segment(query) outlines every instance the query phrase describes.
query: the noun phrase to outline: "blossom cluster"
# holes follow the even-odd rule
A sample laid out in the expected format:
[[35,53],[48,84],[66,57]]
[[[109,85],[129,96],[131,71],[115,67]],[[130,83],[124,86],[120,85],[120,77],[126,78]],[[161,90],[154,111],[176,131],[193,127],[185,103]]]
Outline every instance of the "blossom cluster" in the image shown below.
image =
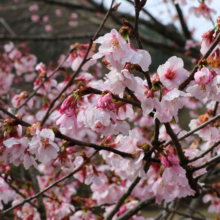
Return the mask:
[[[204,183],[200,182],[200,177],[207,173],[207,166],[219,160],[220,152],[220,138],[218,117],[213,121],[213,116],[220,114],[220,89],[219,54],[220,46],[219,42],[209,54],[207,59],[199,61],[192,76],[181,57],[173,56],[159,66],[154,74],[150,74],[151,56],[150,52],[143,49],[136,49],[130,40],[129,33],[114,29],[95,40],[93,45],[77,43],[71,46],[70,51],[67,55],[61,55],[58,61],[58,67],[55,72],[52,64],[47,66],[41,62],[37,63],[37,58],[27,52],[25,45],[19,45],[18,49],[11,43],[5,45],[3,53],[0,57],[0,118],[0,209],[4,210],[4,204],[11,202],[12,206],[22,203],[26,197],[34,196],[37,192],[33,191],[34,180],[30,181],[31,174],[20,174],[20,183],[12,171],[18,167],[24,172],[38,170],[36,181],[41,191],[53,184],[42,196],[43,205],[46,209],[46,219],[51,220],[67,219],[74,220],[100,219],[94,210],[97,206],[102,208],[102,213],[105,218],[114,210],[115,206],[135,180],[139,180],[127,198],[117,211],[112,219],[116,219],[138,205],[140,200],[153,198],[158,205],[164,202],[168,203],[185,197],[203,195],[203,202],[211,202],[208,211],[220,213],[219,184],[214,184],[203,187]],[[37,208],[40,200],[34,198],[31,202],[20,205],[14,209],[14,214],[17,218],[38,220],[42,214]],[[218,36],[220,30],[218,26],[202,35],[201,54],[206,54]],[[33,82],[33,96],[26,91],[15,92],[10,89],[11,84],[24,80]],[[181,117],[180,109],[189,108],[191,119],[188,124],[190,131],[183,130],[178,123]],[[128,219],[137,220],[148,220],[138,212]],[[38,9],[37,5],[33,5],[28,9],[34,14]],[[103,78],[103,62],[108,72]],[[203,107],[208,109],[204,114],[197,110]],[[89,190],[80,195],[80,189],[84,187]],[[56,10],[56,16],[62,16],[62,11]],[[144,75],[147,79],[137,76],[137,71]],[[71,19],[76,19],[77,15],[73,13]],[[95,51],[95,43],[99,45]],[[102,57],[102,63],[97,61]]]

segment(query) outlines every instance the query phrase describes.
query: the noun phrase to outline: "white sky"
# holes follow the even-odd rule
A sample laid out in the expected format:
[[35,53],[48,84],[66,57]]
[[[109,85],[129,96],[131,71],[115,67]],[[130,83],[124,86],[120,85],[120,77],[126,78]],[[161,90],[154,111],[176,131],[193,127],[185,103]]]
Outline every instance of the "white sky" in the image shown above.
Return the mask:
[[[193,15],[194,14],[189,14],[189,8],[193,6],[196,7],[200,6],[199,5],[199,1],[197,0],[185,0],[187,1],[187,5],[183,6],[184,5],[180,5],[181,8],[183,12],[184,16],[187,20],[188,26],[190,30],[195,30],[193,34],[194,39],[200,42],[202,33],[207,31],[213,28],[214,27],[211,21],[206,19],[202,16],[198,18]],[[161,22],[164,24],[174,23],[176,27],[181,28],[180,24],[178,20],[174,22],[173,23],[172,16],[176,15],[176,11],[172,3],[163,3],[163,0],[148,0],[145,6],[145,8]],[[220,15],[220,0],[211,0],[211,4],[208,5],[210,8],[215,10],[217,14],[211,14],[211,16],[214,22],[216,22],[216,18]],[[122,3],[120,7],[119,8],[120,11],[127,13],[134,14],[134,12],[133,8],[130,3],[129,3],[124,0],[117,0],[115,1],[120,2]],[[105,7],[109,7],[111,2],[110,0],[104,0]],[[147,19],[149,18],[142,13],[141,16]],[[100,0],[96,0],[99,1],[100,3]]]

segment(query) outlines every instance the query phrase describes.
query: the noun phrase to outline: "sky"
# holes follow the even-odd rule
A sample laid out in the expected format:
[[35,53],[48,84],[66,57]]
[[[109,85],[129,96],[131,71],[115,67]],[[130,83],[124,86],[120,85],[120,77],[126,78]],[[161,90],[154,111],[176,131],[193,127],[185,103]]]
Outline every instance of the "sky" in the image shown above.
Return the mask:
[[[188,27],[190,31],[194,29],[193,36],[195,40],[200,42],[202,33],[203,33],[213,28],[214,26],[210,19],[208,20],[201,16],[202,17],[197,18],[193,13],[189,13],[189,8],[194,7],[198,7],[199,5],[199,0],[186,0],[187,4],[187,5],[184,6],[180,4],[180,6],[183,12],[184,16],[187,20]],[[179,21],[177,20],[173,22],[172,16],[176,15],[176,11],[172,3],[173,2],[164,3],[163,4],[164,0],[147,0],[147,2],[145,6],[146,11],[147,10],[153,15],[161,22],[164,24],[170,24],[174,23],[175,25],[175,26],[181,30],[181,27]],[[208,4],[208,6],[216,11],[216,14],[211,14],[212,19],[216,24],[216,19],[220,14],[220,0],[210,0],[208,1],[212,3]],[[124,0],[116,0],[117,3],[121,2],[122,3],[119,8],[119,11],[121,11],[125,13],[134,14],[134,11],[132,5]],[[110,0],[104,0],[105,7],[109,7],[111,2]],[[140,16],[146,19],[150,19],[143,13],[142,12]],[[100,2],[100,0],[95,1]]]

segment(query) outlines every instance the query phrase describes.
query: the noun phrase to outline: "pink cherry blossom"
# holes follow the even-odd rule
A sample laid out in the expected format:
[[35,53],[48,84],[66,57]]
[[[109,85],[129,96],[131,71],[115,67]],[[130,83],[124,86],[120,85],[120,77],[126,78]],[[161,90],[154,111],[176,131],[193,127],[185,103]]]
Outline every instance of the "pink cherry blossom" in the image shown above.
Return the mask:
[[194,13],[196,17],[204,16],[206,19],[210,19],[211,15],[211,13],[216,14],[217,12],[213,9],[209,8],[204,2],[202,2],[199,7],[191,7],[189,11],[190,13]]
[[164,64],[159,66],[159,67],[157,70],[157,72],[163,85],[168,89],[171,89],[176,88],[183,82],[187,79],[189,75],[188,71],[183,68],[183,61],[182,59],[175,56],[169,58],[167,62]]
[[31,12],[35,12],[39,10],[39,8],[37,4],[34,4],[29,6],[29,11]]
[[35,14],[31,16],[31,18],[32,22],[36,23],[37,22],[40,20],[40,16]]

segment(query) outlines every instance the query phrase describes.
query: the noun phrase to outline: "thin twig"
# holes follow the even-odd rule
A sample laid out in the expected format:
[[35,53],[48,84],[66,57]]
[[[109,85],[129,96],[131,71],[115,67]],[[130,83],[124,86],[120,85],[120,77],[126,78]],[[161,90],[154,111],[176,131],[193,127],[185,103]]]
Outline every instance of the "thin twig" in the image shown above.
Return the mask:
[[[184,19],[184,17],[181,9],[179,5],[180,4],[174,4],[175,7],[178,14],[179,19],[182,27],[182,29],[186,38],[189,39],[193,38],[192,37],[190,32],[188,28]],[[173,0],[173,4],[174,2],[174,0]]]
[[205,162],[199,166],[195,167],[192,168],[192,172],[194,172],[200,169],[204,168],[209,165],[216,162],[216,163],[219,162],[220,162],[220,155],[216,156],[210,159],[210,160]]
[[[35,167],[31,166],[29,170],[29,175],[30,173],[32,183],[33,189],[35,193],[36,194],[40,192],[40,188],[38,183],[36,170]],[[47,212],[43,202],[43,198],[42,195],[40,195],[37,197],[38,205],[38,209],[40,216],[41,220],[46,220],[47,218]]]
[[126,87],[125,90],[134,100],[135,101],[138,103],[140,103],[139,99],[135,96],[135,95],[130,89]]
[[[113,217],[118,211],[125,200],[132,192],[135,187],[139,182],[141,180],[141,176],[140,178],[138,174],[136,177],[128,188],[126,192],[120,197],[117,203],[112,210],[107,216],[104,220],[111,220]],[[152,163],[147,161],[145,164],[144,169],[145,172],[147,172],[151,164]]]
[[111,5],[102,22],[97,31],[92,39],[90,39],[90,43],[86,53],[81,63],[78,68],[75,72],[71,77],[69,81],[65,87],[62,90],[53,100],[50,104],[48,109],[44,117],[41,122],[41,127],[45,123],[49,115],[50,111],[53,107],[55,103],[67,89],[72,83],[73,79],[77,76],[80,71],[82,67],[85,63],[87,59],[87,57],[92,46],[93,42],[97,37],[103,27],[109,16],[112,11],[112,7],[114,2],[114,0],[112,0]]
[[12,36],[16,36],[15,32],[12,30],[12,29],[7,23],[4,18],[0,18],[0,23],[2,23],[2,24],[5,28],[11,35]]
[[185,203],[180,201],[180,203],[186,207],[199,215],[205,219],[206,217],[201,213],[195,209],[194,209]]
[[[196,128],[190,131],[178,138],[179,142],[180,141],[191,135],[197,131],[200,130],[209,124],[216,120],[220,118],[220,114],[216,116],[207,121]],[[168,141],[163,145],[167,146],[172,143],[172,139]]]
[[[129,99],[123,98],[121,98],[114,94],[109,91],[114,99],[118,101],[122,101],[122,102],[130,104],[137,107],[141,108],[141,106],[140,102],[137,102]],[[82,92],[82,95],[90,94],[90,93],[94,94],[98,94],[101,95],[103,91],[90,87],[86,87]]]
[[68,53],[65,57],[63,61],[55,68],[51,75],[45,78],[41,83],[32,93],[25,101],[25,102],[16,109],[17,111],[24,106],[25,106],[30,99],[37,94],[37,91],[43,86],[45,82],[53,76],[62,66],[66,60],[69,56],[72,51],[72,49],[70,49]]
[[189,159],[188,158],[188,163],[190,163],[199,159],[203,157],[211,151],[217,146],[220,144],[220,140],[217,141],[205,151],[199,155],[193,158]]
[[77,168],[72,172],[58,180],[59,181],[56,181],[52,184],[47,187],[43,190],[33,196],[30,197],[24,200],[20,203],[14,206],[13,206],[6,210],[2,212],[3,216],[7,213],[22,205],[26,204],[25,203],[30,201],[38,197],[50,189],[64,180],[69,178],[76,173],[91,159],[98,151],[95,152],[89,157]]
[[[58,130],[55,133],[56,138],[62,139],[67,141],[70,143],[68,144],[74,145],[85,146],[93,148],[99,151],[102,150],[106,150],[117,154],[123,157],[132,158],[134,158],[132,154],[126,153],[118,150],[110,146],[105,146],[99,145],[92,143],[82,141],[71,138],[63,134]],[[16,120],[17,123],[22,125],[25,126],[29,127],[32,125],[20,119],[12,114],[6,110],[4,109],[0,106],[0,110],[11,117]],[[146,157],[146,160],[150,160],[154,162],[158,163],[160,162],[158,159],[154,158]]]
[[136,206],[124,213],[118,218],[116,219],[119,220],[126,220],[130,218],[144,208],[149,205],[155,202],[155,199],[143,199],[143,200],[139,202]]
[[[198,68],[198,64],[197,64],[192,71],[192,72],[186,80],[179,86],[179,90],[184,90],[186,87],[191,81],[192,79],[193,81],[194,75],[196,72]],[[201,60],[207,59],[212,52],[215,48],[218,43],[219,43],[220,39],[220,35],[219,33],[217,37],[209,49],[202,58]]]
[[[18,194],[25,199],[27,198],[24,194],[20,192],[17,188],[10,183],[8,182],[10,181],[5,180],[5,181],[9,186],[11,189],[12,189]],[[27,203],[29,203],[38,210],[38,209],[37,205],[30,201]],[[1,177],[4,179],[2,176]]]

